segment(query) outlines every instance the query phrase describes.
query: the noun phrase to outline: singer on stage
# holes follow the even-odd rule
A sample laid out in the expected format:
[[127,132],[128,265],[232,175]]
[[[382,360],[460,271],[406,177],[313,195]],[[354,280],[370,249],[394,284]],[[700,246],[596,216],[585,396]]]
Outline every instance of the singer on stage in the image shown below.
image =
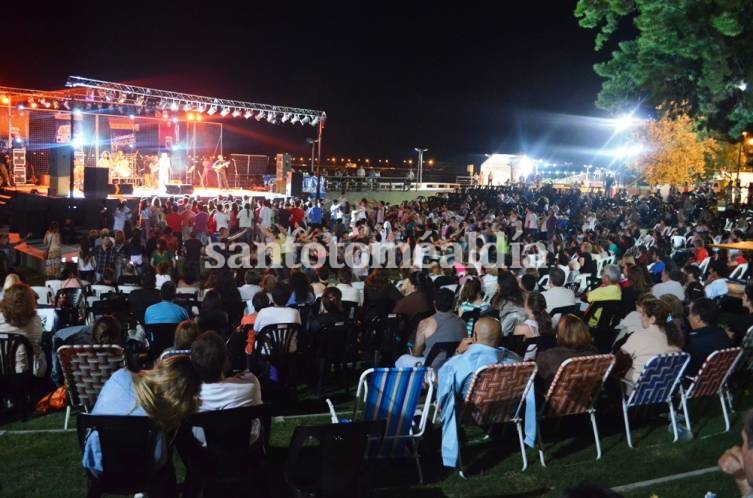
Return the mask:
[[218,188],[222,189],[229,190],[229,184],[226,173],[229,165],[229,161],[226,161],[222,155],[218,155],[217,158],[212,167],[217,175],[217,183]]

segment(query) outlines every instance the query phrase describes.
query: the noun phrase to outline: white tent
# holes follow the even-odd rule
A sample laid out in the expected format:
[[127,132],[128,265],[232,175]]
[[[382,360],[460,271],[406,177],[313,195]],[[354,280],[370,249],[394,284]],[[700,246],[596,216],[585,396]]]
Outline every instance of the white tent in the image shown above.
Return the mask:
[[493,185],[502,185],[509,181],[514,182],[518,181],[518,176],[526,176],[530,174],[532,165],[531,160],[527,157],[522,155],[504,154],[491,154],[487,158],[481,165],[479,174],[482,185],[487,185],[491,172]]

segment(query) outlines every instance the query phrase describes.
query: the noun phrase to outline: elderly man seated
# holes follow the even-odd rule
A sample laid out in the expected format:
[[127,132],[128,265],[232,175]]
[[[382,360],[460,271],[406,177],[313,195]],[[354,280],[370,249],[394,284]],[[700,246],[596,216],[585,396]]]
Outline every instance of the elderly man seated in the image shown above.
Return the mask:
[[[458,467],[459,455],[458,424],[456,410],[456,399],[463,397],[467,391],[472,374],[480,367],[495,364],[509,364],[521,361],[520,357],[505,348],[497,347],[501,338],[501,326],[498,320],[490,317],[482,317],[475,324],[472,338],[465,338],[458,347],[457,354],[446,361],[439,370],[438,401],[442,416],[442,457],[445,467]],[[535,425],[535,417],[531,420]],[[527,425],[529,420],[526,416]]]
[[[622,297],[622,293],[618,284],[620,277],[620,269],[617,265],[609,264],[604,267],[601,277],[601,285],[595,289],[588,293],[587,300],[590,305],[596,302],[603,301],[620,301]],[[597,310],[591,318],[588,326],[596,326],[602,310]]]

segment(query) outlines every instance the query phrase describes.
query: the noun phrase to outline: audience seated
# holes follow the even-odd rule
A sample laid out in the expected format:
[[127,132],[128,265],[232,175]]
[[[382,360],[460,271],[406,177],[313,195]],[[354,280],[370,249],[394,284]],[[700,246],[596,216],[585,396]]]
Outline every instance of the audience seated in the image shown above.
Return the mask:
[[339,322],[345,322],[346,318],[342,306],[342,292],[336,287],[329,287],[324,292],[320,300],[317,308],[312,310],[311,316],[307,319],[307,325],[308,331],[312,334],[318,334],[323,328]]
[[273,306],[262,309],[257,313],[253,328],[255,332],[260,332],[265,326],[285,323],[292,323],[301,324],[300,312],[296,309],[287,307],[287,303],[290,296],[291,290],[283,284],[278,284],[272,290],[272,298]]
[[685,290],[680,282],[682,278],[682,274],[679,269],[673,266],[665,266],[661,274],[661,281],[653,285],[651,289],[651,293],[658,298],[665,294],[672,294],[682,301],[685,299]]
[[244,285],[238,288],[239,292],[241,296],[241,300],[245,302],[251,300],[256,294],[262,290],[259,284],[261,280],[259,273],[253,269],[248,269],[244,275]]
[[717,350],[730,347],[731,341],[722,328],[717,325],[719,311],[718,307],[711,299],[701,298],[692,302],[689,307],[688,320],[691,329],[685,340],[685,351],[692,355],[685,374],[689,376],[694,376],[710,353]]
[[150,271],[146,271],[142,276],[141,289],[137,289],[131,292],[128,296],[128,303],[130,314],[138,323],[144,323],[144,316],[147,308],[152,305],[160,302],[161,298],[160,291],[155,288],[156,282],[156,278],[154,273]]
[[587,326],[584,321],[572,314],[568,314],[561,317],[557,328],[556,337],[557,346],[537,354],[536,363],[538,368],[537,377],[537,392],[543,395],[547,390],[561,364],[569,358],[599,354],[594,346]]
[[45,375],[47,370],[46,360],[41,347],[41,343],[43,331],[41,320],[36,311],[37,299],[35,294],[27,284],[17,283],[5,290],[0,306],[0,333],[15,333],[27,337],[32,346],[34,358],[27,358],[25,348],[18,348],[15,353],[17,373],[33,370],[34,374],[41,377]]
[[422,272],[414,271],[410,275],[407,281],[404,285],[404,297],[398,301],[393,309],[393,313],[401,313],[407,316],[407,318],[410,322],[416,315],[423,313],[433,311],[432,303],[434,294],[433,282]]
[[[604,265],[601,277],[601,285],[597,288],[588,293],[587,302],[590,304],[601,301],[620,301],[622,296],[621,290],[619,286],[620,271],[618,265]],[[599,310],[592,316],[590,326],[594,326],[598,323],[598,319],[600,315],[600,310]]]
[[568,306],[576,305],[576,300],[574,292],[570,289],[563,287],[565,283],[565,273],[561,268],[555,267],[550,270],[549,275],[549,288],[542,293],[546,301],[546,310],[549,314],[553,309]]
[[176,288],[175,283],[171,281],[167,281],[163,285],[160,291],[162,301],[148,307],[145,312],[144,321],[145,325],[160,324],[167,324],[178,323],[189,318],[187,311],[182,307],[177,305],[172,302],[176,294]]

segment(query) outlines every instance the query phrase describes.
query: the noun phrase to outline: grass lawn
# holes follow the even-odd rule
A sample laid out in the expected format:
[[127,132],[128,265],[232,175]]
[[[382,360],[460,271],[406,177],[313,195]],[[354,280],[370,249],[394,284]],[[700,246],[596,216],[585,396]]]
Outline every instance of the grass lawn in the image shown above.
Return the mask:
[[[739,404],[732,431],[724,434],[720,407],[716,401],[691,403],[696,435],[694,439],[673,444],[666,424],[652,411],[633,423],[634,449],[629,449],[625,443],[620,413],[597,413],[604,455],[601,461],[596,462],[593,439],[587,419],[579,417],[563,420],[561,425],[547,421],[544,426],[548,468],[541,467],[536,451],[528,449],[529,467],[525,473],[520,471],[521,462],[516,439],[509,429],[482,441],[480,430],[471,428],[466,433],[470,441],[463,454],[469,479],[461,479],[457,473],[443,469],[440,457],[440,426],[431,429],[422,444],[422,455],[425,483],[419,486],[413,461],[379,462],[371,466],[372,495],[378,497],[410,496],[414,498],[431,497],[556,497],[564,488],[582,481],[599,482],[614,487],[714,466],[720,454],[729,446],[738,444],[742,411],[751,405],[752,396],[746,396]],[[85,481],[80,464],[81,453],[74,432],[26,432],[62,428],[64,413],[58,412],[21,422],[11,422],[0,425],[0,461],[2,465],[0,497],[78,497],[84,495]],[[670,498],[703,497],[707,491],[715,491],[719,497],[735,497],[737,492],[731,480],[718,471],[704,475],[638,489],[624,494],[630,498]],[[281,477],[287,446],[295,426],[302,424],[329,423],[329,417],[286,418],[273,423],[270,479],[273,496],[289,496]],[[300,406],[308,413],[325,412],[324,401],[304,395]],[[339,410],[352,408],[352,392],[339,392],[334,398]],[[182,465],[176,463],[179,479],[183,473]]]

